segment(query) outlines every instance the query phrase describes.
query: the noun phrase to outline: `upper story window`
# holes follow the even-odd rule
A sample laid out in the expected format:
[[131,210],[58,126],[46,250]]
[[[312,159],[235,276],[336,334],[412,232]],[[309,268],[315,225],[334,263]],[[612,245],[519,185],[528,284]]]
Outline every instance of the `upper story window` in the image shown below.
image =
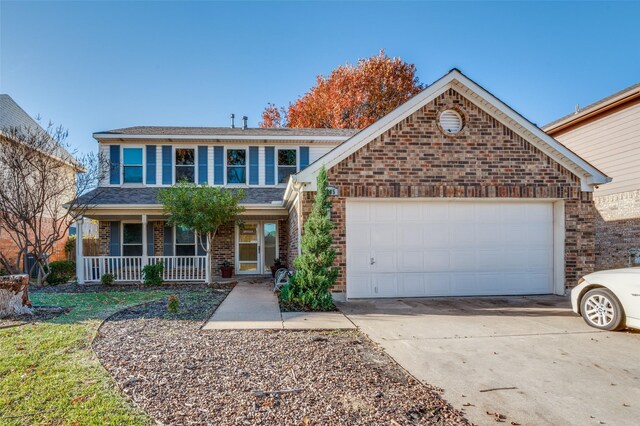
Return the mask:
[[123,223],[122,240],[122,256],[141,256],[143,251],[142,230],[142,223]]
[[195,183],[195,150],[192,149],[179,148],[175,150],[175,178],[176,182],[182,181],[186,181],[190,183]]
[[123,183],[143,183],[143,152],[142,148],[123,148]]
[[278,183],[287,183],[290,175],[296,173],[297,169],[297,153],[295,149],[279,149],[277,157],[278,163]]
[[227,149],[227,184],[242,184],[246,183],[246,149]]
[[186,227],[177,226],[175,229],[175,245],[176,249],[175,250],[176,256],[194,256],[196,252],[195,250],[196,244],[196,240],[194,231]]

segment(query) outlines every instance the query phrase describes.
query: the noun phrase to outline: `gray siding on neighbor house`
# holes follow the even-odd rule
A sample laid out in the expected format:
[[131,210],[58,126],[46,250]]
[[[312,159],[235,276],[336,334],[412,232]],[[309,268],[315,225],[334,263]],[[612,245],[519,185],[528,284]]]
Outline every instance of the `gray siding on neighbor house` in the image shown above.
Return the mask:
[[554,137],[559,141],[585,159],[613,179],[611,182],[596,189],[593,195],[602,196],[636,190],[640,190],[640,103],[639,103],[568,131]]

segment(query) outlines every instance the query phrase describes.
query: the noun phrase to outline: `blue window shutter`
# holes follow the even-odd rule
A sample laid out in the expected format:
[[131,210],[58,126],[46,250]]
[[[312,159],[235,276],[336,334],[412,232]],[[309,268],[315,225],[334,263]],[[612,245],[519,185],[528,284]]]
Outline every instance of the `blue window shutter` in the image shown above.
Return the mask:
[[146,145],[146,184],[156,184],[156,145]]
[[163,256],[173,256],[173,228],[165,223],[163,231]]
[[214,184],[219,185],[224,185],[224,147],[220,146],[214,146]]
[[198,146],[198,184],[204,184],[208,183],[208,146]]
[[109,256],[121,256],[121,247],[120,236],[121,238],[120,229],[120,221],[111,221],[110,224],[110,233]]
[[309,164],[309,147],[300,147],[300,169],[298,170],[304,170]]
[[152,256],[154,256],[154,229],[153,222],[148,222],[147,225],[147,255]]
[[120,145],[110,145],[110,184],[120,184]]
[[259,147],[249,147],[249,184],[254,185],[259,184],[259,157],[258,159],[259,151]]
[[275,147],[265,147],[265,185],[275,185],[275,174],[274,170],[275,158]]
[[169,185],[173,184],[172,163],[172,146],[162,146],[162,184],[169,184]]

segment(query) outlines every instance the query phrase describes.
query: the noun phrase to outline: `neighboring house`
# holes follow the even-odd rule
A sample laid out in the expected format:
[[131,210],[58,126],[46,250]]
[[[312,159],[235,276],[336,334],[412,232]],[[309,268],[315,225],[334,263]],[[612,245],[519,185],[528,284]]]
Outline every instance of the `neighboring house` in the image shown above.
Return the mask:
[[596,269],[604,269],[629,266],[640,263],[640,83],[639,83],[592,104],[543,127],[545,131],[577,154],[585,158],[613,179],[611,183],[594,189],[594,201],[596,209]]
[[189,230],[169,228],[154,195],[158,188],[171,185],[182,177],[200,183],[245,188],[244,228],[231,224],[218,232],[214,249],[214,274],[221,261],[228,260],[235,264],[236,274],[264,274],[275,257],[284,257],[290,266],[299,252],[303,225],[312,207],[317,173],[325,164],[333,191],[331,216],[336,225],[334,233],[340,275],[334,291],[336,298],[564,293],[566,286],[575,286],[580,276],[593,270],[595,257],[593,186],[608,182],[607,176],[563,146],[457,70],[453,70],[373,125],[359,131],[324,129],[262,129],[138,127],[95,133],[101,151],[112,159],[111,177],[87,217],[100,220],[101,257],[84,258],[84,281],[97,281],[101,274],[114,271],[119,279],[139,279],[139,265],[163,259],[168,270],[164,279],[203,279],[204,253]]
[[[7,94],[0,94],[0,135],[4,138],[8,137],[8,130],[13,128],[21,131],[42,132],[46,131],[31,117]],[[11,238],[4,230],[0,230],[0,250],[7,258],[11,263],[15,262],[19,252],[22,248],[16,246]],[[56,244],[50,260],[61,260],[65,258],[65,253],[64,248],[66,241],[66,237]],[[65,159],[65,163],[69,160],[69,173],[75,174],[77,170],[71,162],[75,161],[67,151],[60,147],[60,152],[56,154],[57,157]],[[49,229],[44,229],[43,232],[53,232],[50,226]],[[72,190],[65,198],[73,196]],[[1,150],[3,145],[0,145]]]

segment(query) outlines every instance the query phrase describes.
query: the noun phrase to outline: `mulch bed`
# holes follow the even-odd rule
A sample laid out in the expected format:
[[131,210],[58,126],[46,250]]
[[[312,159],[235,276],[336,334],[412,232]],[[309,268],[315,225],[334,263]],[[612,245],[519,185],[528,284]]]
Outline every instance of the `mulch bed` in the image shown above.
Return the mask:
[[68,307],[46,306],[33,306],[33,315],[24,315],[4,317],[0,319],[0,329],[18,326],[34,322],[40,322],[50,320],[67,313],[71,311],[72,308]]
[[[29,293],[92,293],[115,292],[128,292],[146,290],[164,290],[180,292],[184,290],[195,290],[207,287],[205,283],[174,283],[168,282],[160,285],[147,285],[140,283],[116,284],[109,285],[97,284],[84,284],[80,285],[76,283],[71,283],[52,286],[44,286],[40,287],[30,286]],[[222,288],[232,288],[235,282],[231,283],[215,283],[213,287]]]
[[[94,341],[93,347],[104,366],[113,376],[125,394],[162,424],[205,424],[228,425],[263,424],[469,424],[462,415],[441,399],[436,389],[417,382],[363,335],[356,331],[335,332],[267,330],[223,331],[200,330],[202,324],[225,296],[224,291],[206,288],[196,294],[178,294],[181,300],[179,314],[168,314],[165,300],[134,307],[117,313],[104,323]],[[279,394],[272,391],[286,391]]]

